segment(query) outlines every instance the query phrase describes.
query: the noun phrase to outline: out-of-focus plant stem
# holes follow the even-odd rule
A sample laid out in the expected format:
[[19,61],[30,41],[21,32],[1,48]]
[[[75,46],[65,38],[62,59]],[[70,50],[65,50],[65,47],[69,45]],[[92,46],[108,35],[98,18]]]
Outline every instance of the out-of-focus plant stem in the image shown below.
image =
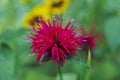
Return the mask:
[[58,65],[58,71],[60,78],[60,80],[63,80],[61,69],[60,65],[59,67]]
[[90,71],[91,59],[91,54],[90,50],[88,50],[88,54],[87,61],[87,67],[86,68],[84,80],[89,80],[90,76]]

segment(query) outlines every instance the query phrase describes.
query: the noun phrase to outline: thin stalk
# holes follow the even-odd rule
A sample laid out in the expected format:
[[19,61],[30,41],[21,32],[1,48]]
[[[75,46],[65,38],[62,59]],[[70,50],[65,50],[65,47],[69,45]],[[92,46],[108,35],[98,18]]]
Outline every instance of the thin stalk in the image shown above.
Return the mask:
[[90,76],[90,72],[91,60],[91,53],[89,49],[88,52],[87,65],[88,67],[86,69],[84,80],[89,80]]
[[63,80],[61,69],[60,65],[59,67],[58,65],[58,71],[60,78],[60,80]]

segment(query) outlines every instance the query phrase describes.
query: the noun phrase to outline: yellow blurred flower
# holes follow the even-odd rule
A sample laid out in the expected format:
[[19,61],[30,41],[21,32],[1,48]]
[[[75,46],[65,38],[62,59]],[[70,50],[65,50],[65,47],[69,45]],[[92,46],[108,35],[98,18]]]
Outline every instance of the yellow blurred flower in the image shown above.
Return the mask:
[[70,2],[70,0],[43,0],[45,1],[44,4],[46,6],[52,11],[52,14],[64,13],[68,6]]
[[33,26],[37,28],[38,27],[40,27],[40,24],[39,19],[47,20],[45,19],[50,18],[49,9],[46,8],[48,7],[42,6],[38,5],[40,6],[35,6],[32,10],[32,11],[27,13],[24,18],[23,23],[25,28],[30,28],[28,27]]

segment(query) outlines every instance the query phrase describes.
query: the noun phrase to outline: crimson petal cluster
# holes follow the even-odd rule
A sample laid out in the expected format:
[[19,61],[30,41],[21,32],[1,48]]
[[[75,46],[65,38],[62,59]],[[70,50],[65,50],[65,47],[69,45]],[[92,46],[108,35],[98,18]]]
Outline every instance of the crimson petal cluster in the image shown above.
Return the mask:
[[32,43],[31,47],[32,51],[31,55],[37,54],[36,62],[37,60],[37,62],[41,61],[45,62],[51,60],[53,60],[56,64],[61,66],[62,65],[65,63],[66,59],[70,59],[73,56],[77,56],[76,49],[79,49],[80,46],[78,46],[82,44],[81,43],[78,33],[74,31],[76,27],[75,26],[71,26],[72,20],[68,22],[66,26],[63,29],[62,22],[63,24],[63,19],[59,18],[61,17],[59,16],[58,16],[56,21],[55,17],[53,17],[53,21],[51,22],[48,20],[47,22],[41,19],[39,20],[41,25],[43,26],[39,28],[36,28],[32,27],[34,31],[34,32],[30,33],[32,34],[32,36],[28,36],[28,37]]
[[102,36],[101,38],[100,34],[93,34],[93,30],[94,31],[96,27],[95,23],[93,23],[90,28],[88,32],[83,28],[85,27],[81,27],[80,31],[81,33],[80,37],[81,43],[81,49],[88,52],[88,50],[92,51],[96,46],[96,44],[95,39],[99,39],[103,41]]

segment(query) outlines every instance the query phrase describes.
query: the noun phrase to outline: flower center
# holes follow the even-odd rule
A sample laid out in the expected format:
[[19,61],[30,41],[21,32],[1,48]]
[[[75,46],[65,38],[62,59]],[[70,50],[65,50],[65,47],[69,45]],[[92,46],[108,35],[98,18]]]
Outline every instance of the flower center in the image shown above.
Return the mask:
[[55,45],[56,43],[58,47],[63,48],[60,46],[60,42],[56,36],[54,39]]
[[54,40],[55,43],[58,44],[59,44],[57,37],[55,37]]
[[63,1],[62,0],[58,2],[53,2],[52,7],[60,7],[63,3]]
[[33,18],[34,19],[30,21],[30,25],[32,25],[32,26],[36,24],[34,23],[39,23],[40,21],[38,20],[42,17],[37,16]]

